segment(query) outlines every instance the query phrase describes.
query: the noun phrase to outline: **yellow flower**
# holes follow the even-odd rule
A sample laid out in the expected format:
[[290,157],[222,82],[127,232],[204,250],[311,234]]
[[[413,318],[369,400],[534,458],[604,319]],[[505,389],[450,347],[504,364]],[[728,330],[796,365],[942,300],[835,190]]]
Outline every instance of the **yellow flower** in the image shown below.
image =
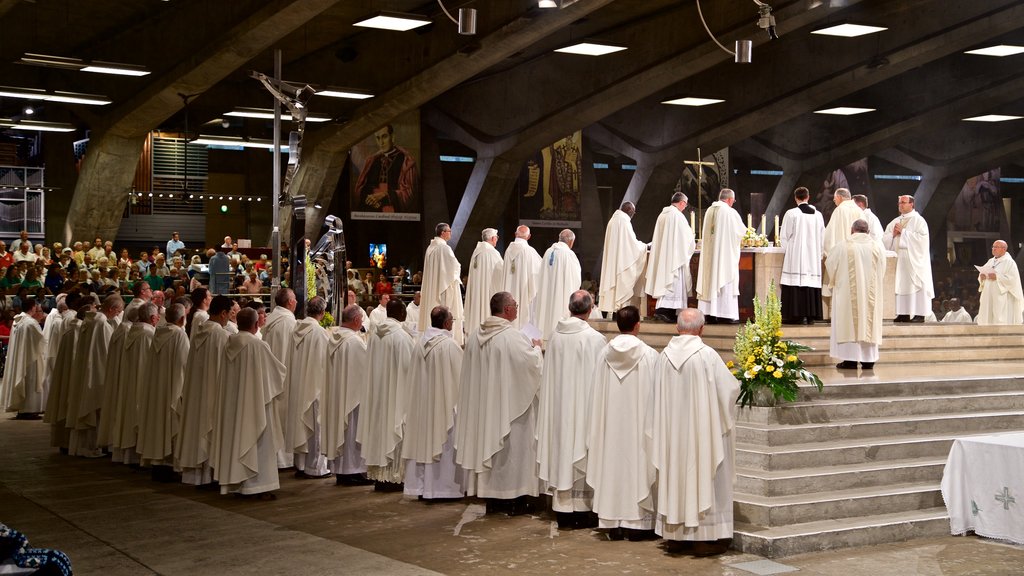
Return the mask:
[[789,355],[787,358],[787,362],[794,362],[797,360],[797,356],[793,355]]
[[755,357],[752,355],[747,358],[747,363],[754,363],[755,361]]
[[734,364],[734,362],[732,361],[728,361],[726,364],[729,369],[733,368]]
[[780,337],[780,339],[783,335],[783,331],[780,329],[775,333],[776,337]]
[[766,366],[765,371],[769,373],[770,375],[775,369],[776,368],[772,365],[770,364]]

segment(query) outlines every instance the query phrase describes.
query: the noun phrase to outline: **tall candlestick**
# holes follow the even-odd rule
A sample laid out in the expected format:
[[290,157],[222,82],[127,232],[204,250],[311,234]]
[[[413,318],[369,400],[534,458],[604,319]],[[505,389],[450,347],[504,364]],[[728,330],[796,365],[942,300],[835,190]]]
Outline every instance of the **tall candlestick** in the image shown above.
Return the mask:
[[765,235],[766,233],[766,215],[762,213],[761,226],[761,235]]
[[779,244],[779,231],[780,221],[779,216],[777,213],[774,217],[775,233],[775,242],[778,247]]
[[752,215],[749,213],[748,212],[747,219],[747,226],[749,228],[747,229],[752,228]]

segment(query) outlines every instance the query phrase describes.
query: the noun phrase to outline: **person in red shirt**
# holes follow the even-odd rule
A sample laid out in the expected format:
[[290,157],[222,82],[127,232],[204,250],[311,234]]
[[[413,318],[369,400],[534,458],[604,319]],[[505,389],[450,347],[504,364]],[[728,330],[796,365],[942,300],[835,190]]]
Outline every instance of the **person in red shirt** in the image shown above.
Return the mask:
[[376,284],[374,288],[374,294],[379,295],[387,294],[389,295],[393,293],[392,286],[388,281],[383,271],[379,276]]
[[0,240],[0,268],[6,268],[13,264],[13,254],[6,249],[6,243]]

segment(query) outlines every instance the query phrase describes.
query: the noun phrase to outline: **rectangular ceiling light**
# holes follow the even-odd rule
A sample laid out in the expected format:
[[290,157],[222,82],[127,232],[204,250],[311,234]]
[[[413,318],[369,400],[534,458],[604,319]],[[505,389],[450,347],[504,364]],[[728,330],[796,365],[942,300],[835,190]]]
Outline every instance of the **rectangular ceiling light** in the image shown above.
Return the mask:
[[888,29],[885,27],[845,23],[813,31],[810,33],[823,35],[847,37],[855,37],[878,32]]
[[131,64],[127,64],[99,61],[86,61],[82,59],[30,53],[26,53],[20,58],[19,63],[32,65],[107,74],[135,76],[144,76],[150,74],[149,70],[143,66]]
[[1024,53],[1024,46],[1008,45],[996,45],[988,47],[966,51],[966,54],[982,55],[1000,57],[1014,55]]
[[1021,119],[1021,116],[1003,115],[993,114],[964,118],[963,121],[984,122],[1000,122]]
[[684,97],[661,102],[664,104],[686,106],[704,106],[724,102],[724,100],[720,99],[693,97]]
[[86,72],[128,76],[144,76],[150,74],[150,71],[141,66],[103,62],[96,61],[89,64],[82,68],[81,71]]
[[874,111],[877,109],[869,108],[847,107],[837,107],[833,108],[814,111],[814,113],[819,114],[837,115],[846,116],[855,115]]
[[316,91],[316,95],[329,97],[351,99],[365,99],[372,98],[374,95],[370,93],[354,89],[338,88],[329,87],[328,88]]
[[628,49],[626,47],[607,43],[591,41],[585,41],[573,45],[561,48],[555,50],[555,52],[594,56],[600,56]]
[[[234,146],[235,147],[273,150],[273,143],[271,140],[253,139],[244,139],[240,137],[228,136],[200,135],[198,138],[189,142],[190,145]],[[283,143],[281,146],[282,151],[288,151],[288,145]]]
[[39,89],[30,88],[8,87],[0,86],[0,97],[4,97],[17,98],[31,100],[43,100],[66,103],[94,105],[107,105],[113,102],[104,96],[57,91],[49,92]]
[[[245,108],[241,107],[224,114],[226,116],[245,117],[249,118],[268,119],[274,119],[273,109],[251,108]],[[332,118],[325,116],[320,116],[309,114],[306,119],[307,122],[328,122]],[[288,112],[283,110],[282,113],[282,118],[295,120]]]
[[416,14],[412,14],[393,12],[381,12],[374,16],[352,24],[355,26],[397,31],[408,31],[431,23],[432,21],[427,17]]
[[6,118],[0,118],[0,127],[5,127],[13,129],[33,131],[60,132],[71,132],[75,130],[74,126],[68,123],[60,122],[52,122],[33,120],[24,120],[16,121]]

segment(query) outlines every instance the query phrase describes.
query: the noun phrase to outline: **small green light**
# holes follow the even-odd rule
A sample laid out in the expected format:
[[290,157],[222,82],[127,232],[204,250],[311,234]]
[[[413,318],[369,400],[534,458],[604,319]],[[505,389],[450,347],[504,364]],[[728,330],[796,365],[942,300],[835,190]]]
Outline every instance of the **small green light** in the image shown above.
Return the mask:
[[223,213],[227,213],[228,211],[228,206],[224,204],[223,203],[220,207],[220,212]]

